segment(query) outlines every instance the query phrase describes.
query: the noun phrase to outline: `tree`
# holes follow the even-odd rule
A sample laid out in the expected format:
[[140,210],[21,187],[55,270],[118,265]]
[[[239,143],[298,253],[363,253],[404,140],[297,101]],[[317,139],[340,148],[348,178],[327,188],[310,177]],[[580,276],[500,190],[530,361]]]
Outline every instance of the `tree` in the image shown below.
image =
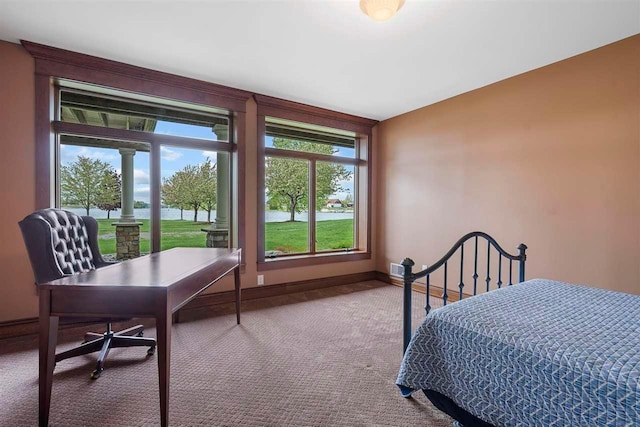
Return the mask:
[[207,221],[211,223],[211,211],[217,208],[217,172],[216,168],[217,164],[213,164],[209,158],[207,158],[206,162],[200,165],[200,171],[202,203],[203,209],[207,211]]
[[265,186],[267,191],[268,203],[271,208],[275,208],[287,210],[290,214],[290,221],[295,221],[295,213],[300,212],[307,205],[308,169],[308,163],[303,161],[285,158],[269,157],[265,163]]
[[186,205],[194,210],[194,222],[198,222],[198,211],[202,204],[202,180],[200,174],[200,167],[196,165],[187,165],[183,170],[176,172],[176,174],[182,184],[182,196],[184,199]]
[[86,215],[89,215],[89,211],[91,207],[95,207],[99,201],[102,193],[105,176],[114,169],[107,163],[97,159],[93,160],[88,157],[80,156],[76,161],[60,168],[60,181],[61,199],[63,204],[74,205],[78,205],[86,210]]
[[[211,195],[206,196],[206,192],[211,190],[203,178],[202,166],[196,165],[187,165],[181,170],[176,172],[169,178],[164,180],[162,187],[162,200],[167,205],[181,209],[181,219],[183,219],[183,209],[190,208],[194,210],[194,222],[198,222],[198,214],[199,210],[204,204],[206,200],[210,200]],[[209,161],[208,174],[211,174],[210,170],[215,168]],[[215,191],[215,184],[212,189]]]
[[[290,214],[290,221],[295,221],[295,214],[308,207],[308,193],[309,167],[307,161],[287,158],[270,157],[266,159],[265,170],[265,183],[269,206],[279,206],[286,209]],[[316,206],[321,206],[329,195],[341,190],[340,181],[348,179],[352,173],[341,164],[317,161],[316,166]],[[337,151],[329,145],[289,139],[273,138],[273,144],[274,148],[331,155]]]
[[349,192],[344,198],[342,202],[344,208],[345,207],[349,207],[354,204],[353,199],[353,198]]
[[111,169],[104,173],[102,184],[102,190],[97,199],[96,205],[99,209],[107,211],[107,219],[110,219],[110,212],[119,209],[121,206],[121,177],[115,170]]
[[177,173],[168,178],[163,180],[163,184],[161,190],[161,195],[163,203],[168,206],[180,209],[180,219],[183,220],[183,212],[187,204],[184,195],[184,183],[181,179],[182,175]]

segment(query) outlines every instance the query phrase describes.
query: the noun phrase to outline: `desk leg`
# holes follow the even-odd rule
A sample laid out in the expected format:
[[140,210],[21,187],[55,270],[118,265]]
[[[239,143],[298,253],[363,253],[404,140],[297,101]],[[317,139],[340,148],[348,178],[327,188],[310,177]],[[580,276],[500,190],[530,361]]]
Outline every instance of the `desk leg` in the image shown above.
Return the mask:
[[163,313],[156,317],[157,338],[157,352],[158,358],[159,380],[160,405],[161,415],[161,427],[168,427],[169,411],[169,394],[170,372],[171,335],[172,321],[172,314],[167,304]]
[[236,310],[237,324],[240,324],[240,316],[241,308],[240,310],[241,300],[241,294],[240,271],[240,264],[234,270],[235,292],[236,306]]
[[40,290],[39,329],[39,426],[44,427],[48,426],[52,387],[53,376],[53,372],[55,364],[55,350],[57,342],[57,334],[59,319],[57,316],[50,316],[51,295],[51,291],[47,290]]

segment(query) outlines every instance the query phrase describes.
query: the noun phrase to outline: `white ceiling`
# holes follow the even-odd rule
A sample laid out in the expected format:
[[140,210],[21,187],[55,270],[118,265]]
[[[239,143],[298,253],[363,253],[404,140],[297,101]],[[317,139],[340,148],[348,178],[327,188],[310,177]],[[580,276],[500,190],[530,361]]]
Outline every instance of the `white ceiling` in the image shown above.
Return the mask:
[[408,0],[398,14],[386,23],[375,22],[362,13],[356,0],[331,1],[327,0],[226,0],[175,1],[101,0],[68,1],[52,0],[0,0],[0,39],[18,43],[23,39],[159,70],[375,119],[386,119],[613,42],[640,32],[640,0]]

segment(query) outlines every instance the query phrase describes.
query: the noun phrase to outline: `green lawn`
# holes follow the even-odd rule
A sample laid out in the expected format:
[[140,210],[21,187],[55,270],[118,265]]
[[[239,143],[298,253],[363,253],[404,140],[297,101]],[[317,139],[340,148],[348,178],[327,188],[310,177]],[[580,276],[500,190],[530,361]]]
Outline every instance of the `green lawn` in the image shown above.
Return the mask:
[[316,248],[317,250],[340,249],[350,249],[354,248],[354,219],[343,219],[341,220],[330,220],[317,222],[317,237]]
[[[206,241],[206,233],[200,230],[201,228],[208,227],[208,223],[195,222],[184,220],[161,220],[161,248],[164,250],[179,246],[184,247],[205,247]],[[99,245],[100,249],[103,254],[111,254],[116,252],[115,227],[111,224],[117,220],[109,219],[98,219],[99,229]],[[149,229],[149,219],[137,220],[142,223],[141,228],[140,251],[147,254],[150,250]]]
[[[268,251],[275,250],[288,253],[304,252],[308,251],[307,239],[308,231],[308,222],[271,222],[266,224],[265,237],[265,249]],[[317,221],[316,251],[353,247],[353,219],[340,219],[342,220]]]
[[[271,222],[266,224],[266,251],[275,250],[289,253],[307,251],[307,232],[308,222]],[[175,247],[204,247],[206,242],[206,233],[200,230],[208,225],[208,223],[196,223],[186,220],[161,220],[161,246],[163,250]],[[353,247],[353,219],[343,219],[341,220],[319,221],[317,225],[317,250],[323,250]],[[114,254],[116,248],[114,219],[98,219],[99,229],[99,244],[102,254]],[[144,253],[149,252],[150,243],[149,236],[149,220],[138,220],[142,223],[141,232],[140,250]]]

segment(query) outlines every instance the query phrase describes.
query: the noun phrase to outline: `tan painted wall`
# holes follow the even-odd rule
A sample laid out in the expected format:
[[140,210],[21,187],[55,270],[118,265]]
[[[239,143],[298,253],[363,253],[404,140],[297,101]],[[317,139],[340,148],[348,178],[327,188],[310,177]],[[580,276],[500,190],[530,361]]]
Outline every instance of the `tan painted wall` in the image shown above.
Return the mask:
[[[0,41],[0,142],[2,149],[0,160],[0,175],[2,191],[0,217],[0,270],[2,277],[0,284],[0,322],[34,317],[38,315],[37,297],[30,266],[17,223],[35,208],[34,77],[34,63],[30,55],[19,45]],[[256,260],[257,256],[257,177],[256,172],[257,152],[256,103],[250,99],[247,104],[247,125],[246,129],[247,147],[246,188],[246,271],[241,275],[243,288],[257,286]],[[375,262],[373,258],[365,261],[346,262],[310,267],[264,272],[265,286],[281,283],[369,271],[374,270]],[[211,292],[234,289],[232,280],[226,279],[210,289]]]
[[390,262],[410,256],[420,265],[434,262],[464,233],[475,230],[486,231],[511,251],[522,241],[529,246],[527,278],[544,277],[640,294],[640,35],[604,47],[382,122],[379,127],[379,177],[378,270],[388,271]]
[[30,55],[19,45],[4,42],[0,42],[0,150],[0,186],[1,190],[0,227],[0,321],[35,316],[37,312],[37,300],[35,287],[28,258],[17,223],[21,219],[35,208],[34,129],[34,62]]

